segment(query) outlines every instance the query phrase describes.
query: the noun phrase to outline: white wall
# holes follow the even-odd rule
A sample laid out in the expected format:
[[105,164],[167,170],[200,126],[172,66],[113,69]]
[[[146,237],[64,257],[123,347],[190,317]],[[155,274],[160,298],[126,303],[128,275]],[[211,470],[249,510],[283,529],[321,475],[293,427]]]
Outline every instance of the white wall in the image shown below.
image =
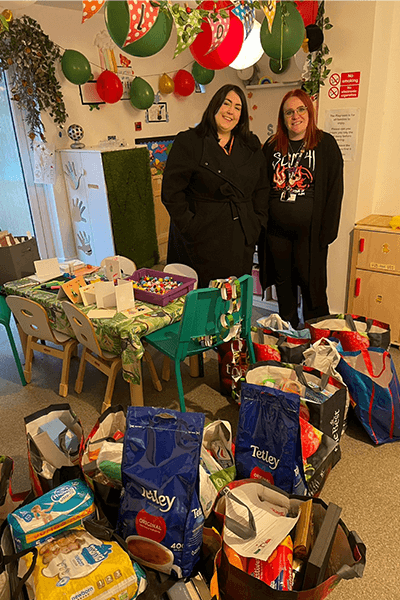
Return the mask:
[[[397,64],[400,47],[400,38],[397,34],[400,24],[400,3],[380,0],[350,1],[325,0],[325,9],[334,27],[324,34],[333,57],[332,70],[338,72],[361,71],[360,93],[357,99],[328,99],[329,84],[321,89],[319,108],[319,127],[324,127],[326,111],[338,108],[359,108],[359,124],[355,161],[345,161],[345,192],[339,236],[330,249],[328,270],[330,307],[332,312],[344,311],[350,233],[357,220],[373,212],[391,214],[400,213],[397,195],[397,163],[400,141],[396,125],[396,111],[400,89],[400,76]],[[132,145],[136,137],[164,136],[176,133],[196,123],[214,92],[226,82],[241,83],[235,72],[228,68],[217,72],[214,79],[207,87],[205,94],[195,94],[180,101],[172,95],[164,96],[162,100],[167,101],[170,123],[144,124],[144,112],[134,109],[128,101],[121,101],[114,105],[102,105],[99,111],[81,105],[77,87],[66,80],[59,68],[59,78],[62,83],[65,102],[69,114],[67,125],[79,122],[85,129],[84,144],[94,146],[109,135],[116,135]],[[80,10],[57,9],[33,4],[25,12],[36,19],[53,41],[65,49],[70,48],[82,52],[90,62],[99,65],[98,51],[93,42],[96,35],[106,28],[103,10],[82,25]],[[159,76],[165,71],[171,75],[182,67],[190,70],[193,59],[188,49],[173,60],[176,37],[174,28],[171,37],[165,48],[155,56],[147,58],[130,57],[135,74],[143,77],[157,90]],[[286,90],[280,88],[246,91],[253,128],[263,143],[268,136],[268,127],[275,127],[279,103]],[[49,117],[44,115],[47,139],[59,148],[69,146],[70,142],[65,133],[61,138]],[[61,219],[65,218],[63,182],[60,176],[54,189]],[[292,62],[289,73],[274,77],[278,80],[297,79],[298,72]],[[268,57],[264,56],[260,62],[264,75],[268,75]],[[137,134],[134,129],[134,121],[142,121],[143,130]],[[99,67],[92,67],[95,77],[100,71]],[[115,56],[119,58],[120,50],[115,46]]]

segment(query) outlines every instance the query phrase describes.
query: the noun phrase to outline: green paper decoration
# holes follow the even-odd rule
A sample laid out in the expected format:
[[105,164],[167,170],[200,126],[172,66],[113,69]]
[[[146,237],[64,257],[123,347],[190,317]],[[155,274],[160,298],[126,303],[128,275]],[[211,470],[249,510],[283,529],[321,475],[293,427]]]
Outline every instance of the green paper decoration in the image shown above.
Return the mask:
[[[296,54],[303,42],[305,35],[305,28],[303,20],[299,12],[293,3],[289,2],[277,2],[276,12],[272,27],[271,34],[269,31],[267,17],[263,21],[260,32],[261,44],[266,55],[277,60],[285,60]],[[282,12],[283,14],[283,26],[282,23]]]
[[124,47],[123,46],[129,31],[129,11],[127,2],[118,0],[107,0],[105,8],[105,20],[108,32],[110,36],[117,46],[126,53],[138,57],[148,57],[157,53],[165,46],[169,39],[172,28],[173,20],[170,14],[160,10],[159,14],[154,24],[148,32],[140,39]]
[[66,78],[72,83],[78,85],[82,85],[90,79],[92,75],[89,62],[83,54],[75,50],[67,49],[63,54],[61,62],[62,70]]
[[147,109],[153,104],[154,100],[154,92],[151,86],[143,79],[137,76],[133,81],[130,88],[130,101],[132,105],[136,108],[141,109]]
[[203,67],[195,61],[192,67],[192,74],[196,82],[203,85],[209,84],[213,79],[215,75],[215,71],[213,70],[207,69]]

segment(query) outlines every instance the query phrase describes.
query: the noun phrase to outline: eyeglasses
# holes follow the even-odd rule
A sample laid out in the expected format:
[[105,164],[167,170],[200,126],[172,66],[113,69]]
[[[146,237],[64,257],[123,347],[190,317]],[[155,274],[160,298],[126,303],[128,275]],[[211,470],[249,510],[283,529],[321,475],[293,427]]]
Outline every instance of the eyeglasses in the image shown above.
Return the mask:
[[285,111],[284,112],[284,116],[288,118],[289,118],[293,117],[296,112],[298,115],[302,115],[306,113],[308,110],[306,106],[301,106],[295,109],[289,109]]

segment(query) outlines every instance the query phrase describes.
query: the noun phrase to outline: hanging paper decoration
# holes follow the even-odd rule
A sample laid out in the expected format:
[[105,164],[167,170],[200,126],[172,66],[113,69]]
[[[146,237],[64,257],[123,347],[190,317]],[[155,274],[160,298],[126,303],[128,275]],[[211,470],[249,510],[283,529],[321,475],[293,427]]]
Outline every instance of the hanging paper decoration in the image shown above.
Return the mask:
[[160,78],[159,81],[159,91],[163,94],[168,94],[173,92],[174,90],[174,82],[168,74],[164,73]]
[[253,25],[253,29],[248,37],[244,42],[240,51],[236,58],[229,66],[238,70],[243,70],[253,65],[259,61],[263,54],[264,50],[261,44],[260,36],[261,24],[255,20]]
[[263,2],[261,7],[266,17],[269,31],[271,33],[275,15],[276,11],[276,0],[271,0],[265,3],[264,4]]
[[113,50],[114,46],[113,42],[110,38],[106,29],[104,29],[95,36],[94,45],[98,48],[100,64],[102,70],[107,70],[116,73],[118,72],[117,64]]
[[228,32],[230,23],[230,17],[223,17],[219,15],[216,20],[210,18],[206,18],[206,22],[208,22],[210,28],[211,34],[211,42],[209,50],[208,49],[207,54],[211,53],[214,50],[222,43],[226,36]]
[[129,30],[124,45],[124,47],[138,40],[148,32],[154,24],[159,14],[159,7],[153,7],[150,3],[137,0],[129,0],[128,5],[130,21]]
[[[230,23],[228,32],[221,44],[213,51],[209,52],[212,41],[212,37],[210,28],[208,22],[203,22],[201,26],[202,31],[190,46],[190,50],[193,57],[200,65],[207,69],[213,70],[217,70],[225,68],[237,57],[243,44],[244,32],[242,21],[227,8],[230,16]],[[210,2],[202,2],[198,7],[207,9]],[[221,3],[224,8],[226,3]],[[227,5],[231,6],[230,1]],[[218,10],[221,7],[217,6]]]
[[269,30],[267,19],[264,19],[261,28],[261,41],[265,54],[270,57],[281,61],[291,57],[298,51],[301,46],[305,36],[305,27],[301,16],[293,3],[285,2],[285,15],[282,14],[282,6],[280,2],[277,6],[276,13],[271,32]]
[[174,54],[174,58],[177,56],[191,45],[195,39],[197,35],[201,30],[202,17],[197,10],[193,10],[189,13],[182,7],[177,4],[171,8],[171,12],[174,22],[177,34],[177,43]]
[[130,23],[128,1],[107,0],[105,7],[105,19],[108,32],[115,44],[126,53],[133,56],[144,57],[152,56],[160,51],[168,43],[172,28],[173,20],[169,12],[165,12],[160,10],[154,24],[148,32],[142,37],[136,41],[124,46],[125,41],[128,35]]
[[105,0],[83,0],[83,2],[82,23],[83,23],[88,19],[90,18],[100,10],[104,4]]
[[244,3],[240,2],[233,8],[232,13],[236,15],[242,21],[244,28],[244,41],[249,36],[252,30],[255,18],[255,8]]

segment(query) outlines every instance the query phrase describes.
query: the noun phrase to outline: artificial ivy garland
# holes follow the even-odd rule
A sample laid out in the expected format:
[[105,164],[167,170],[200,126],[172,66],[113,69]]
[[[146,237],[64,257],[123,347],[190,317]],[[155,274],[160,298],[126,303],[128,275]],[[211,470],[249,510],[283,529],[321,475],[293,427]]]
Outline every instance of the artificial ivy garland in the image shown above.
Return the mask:
[[41,110],[48,111],[56,125],[63,126],[68,116],[64,102],[60,84],[55,73],[55,66],[61,59],[60,48],[53,43],[34,19],[25,15],[18,19],[13,19],[9,24],[9,28],[3,30],[0,34],[0,72],[11,70],[11,97],[26,114],[25,119],[29,128],[29,136],[32,146],[36,136],[45,142],[44,127],[41,118]]

